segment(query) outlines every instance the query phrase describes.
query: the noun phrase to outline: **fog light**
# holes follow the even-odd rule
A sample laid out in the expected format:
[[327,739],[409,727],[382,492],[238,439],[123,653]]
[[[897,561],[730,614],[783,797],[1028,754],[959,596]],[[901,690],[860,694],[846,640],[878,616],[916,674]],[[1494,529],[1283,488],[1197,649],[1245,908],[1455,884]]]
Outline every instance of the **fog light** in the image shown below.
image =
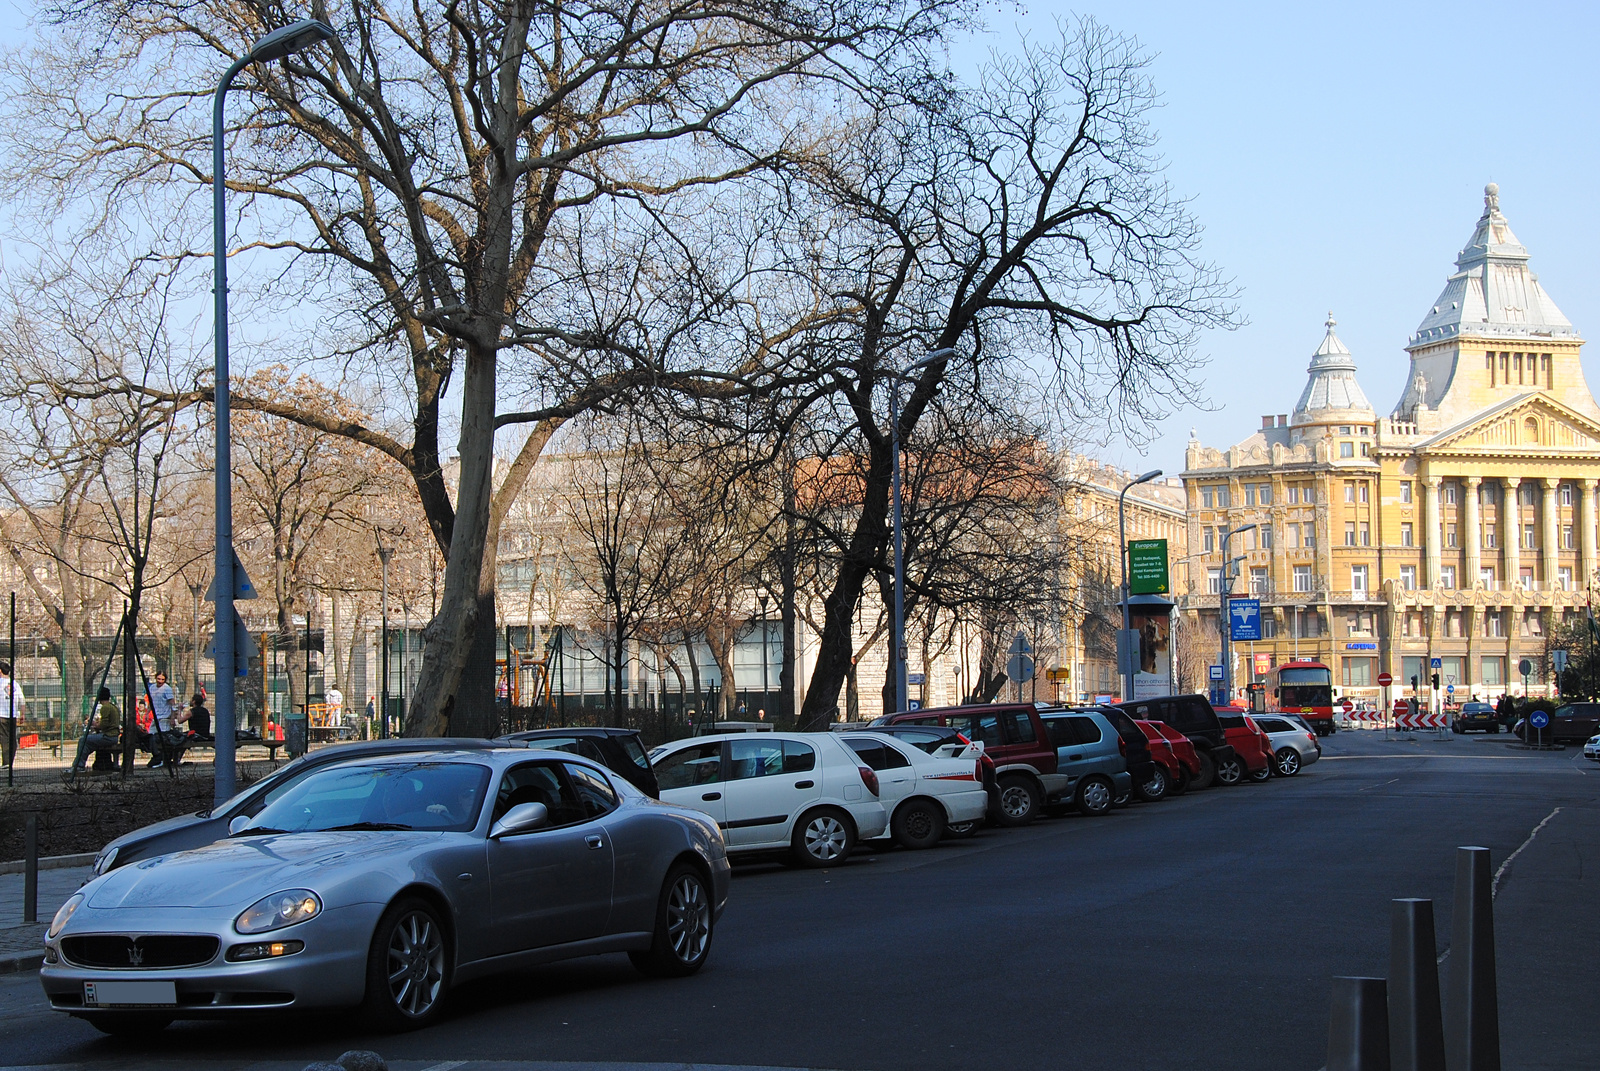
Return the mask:
[[297,940],[290,941],[242,945],[236,945],[229,949],[226,958],[232,962],[241,962],[261,960],[297,954],[304,949],[304,942]]
[[50,964],[55,964],[59,962],[59,957],[57,949],[52,946],[46,946],[43,957],[44,962]]

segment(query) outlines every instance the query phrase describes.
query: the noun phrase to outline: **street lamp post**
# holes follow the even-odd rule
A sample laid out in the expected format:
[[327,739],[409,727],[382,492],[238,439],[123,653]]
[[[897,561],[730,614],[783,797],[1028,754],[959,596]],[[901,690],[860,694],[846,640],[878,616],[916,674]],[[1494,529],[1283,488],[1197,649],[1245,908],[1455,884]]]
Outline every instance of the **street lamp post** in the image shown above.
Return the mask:
[[769,679],[768,662],[768,640],[766,612],[768,601],[768,595],[762,594],[758,598],[760,609],[761,634],[763,659],[762,666],[763,700],[762,707],[763,711],[768,698]]
[[190,694],[194,695],[200,692],[202,685],[199,663],[200,657],[198,608],[201,597],[207,588],[204,583],[187,582],[193,599],[192,614],[192,652],[193,684]]
[[224,115],[226,94],[235,76],[249,64],[280,59],[335,36],[331,28],[319,21],[306,19],[271,32],[227,68],[214,93],[212,125],[214,314],[215,514],[215,568],[213,585],[217,610],[214,659],[217,684],[215,701],[214,800],[218,805],[234,795],[236,777],[235,753],[236,709],[235,589],[239,584],[232,541],[231,453],[224,159]]
[[1223,563],[1220,591],[1219,623],[1220,645],[1225,702],[1232,704],[1232,677],[1230,644],[1231,626],[1228,612],[1232,581],[1237,574],[1237,563],[1244,560],[1243,556],[1230,559],[1228,555],[1228,546],[1232,537],[1257,528],[1257,524],[1253,523],[1236,529],[1223,527],[1220,547]]
[[380,558],[381,569],[380,622],[381,638],[379,700],[380,738],[387,739],[389,735],[389,725],[387,709],[389,680],[389,643],[387,617],[387,571],[394,548],[383,545],[380,538],[377,545],[377,552]]
[[943,348],[933,352],[902,370],[891,373],[890,408],[894,589],[892,631],[893,647],[891,665],[894,674],[896,711],[907,710],[908,689],[904,635],[904,553],[899,421],[899,382],[918,369],[954,356],[954,348]]
[[1131,628],[1131,610],[1128,602],[1130,595],[1129,589],[1127,544],[1125,532],[1125,498],[1132,487],[1145,483],[1162,475],[1162,470],[1151,470],[1138,477],[1126,485],[1119,494],[1118,503],[1119,533],[1119,559],[1121,570],[1122,634],[1118,647],[1121,674],[1123,679],[1122,689],[1124,702],[1133,700],[1133,681],[1134,673],[1132,655],[1129,649]]

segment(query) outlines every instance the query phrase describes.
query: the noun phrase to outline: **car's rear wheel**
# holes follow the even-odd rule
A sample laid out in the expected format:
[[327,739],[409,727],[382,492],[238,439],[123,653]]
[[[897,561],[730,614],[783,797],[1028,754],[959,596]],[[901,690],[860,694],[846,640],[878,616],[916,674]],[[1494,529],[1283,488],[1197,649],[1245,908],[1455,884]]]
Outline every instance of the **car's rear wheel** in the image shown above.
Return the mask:
[[913,799],[902,804],[895,812],[891,826],[892,834],[895,842],[909,849],[926,849],[935,846],[944,836],[945,816],[942,806],[930,800]]
[[713,925],[710,891],[700,871],[689,863],[679,863],[668,873],[659,899],[652,945],[648,951],[633,951],[628,954],[634,966],[644,974],[654,977],[683,977],[697,972],[708,957]]
[[1239,783],[1245,775],[1245,766],[1241,759],[1235,755],[1216,765],[1215,777],[1217,782],[1223,785],[1234,785]]
[[406,897],[393,902],[377,924],[368,957],[365,1011],[376,1027],[393,1032],[423,1027],[438,1017],[448,991],[448,956],[444,932],[437,908],[421,898]]
[[843,862],[853,850],[856,840],[854,825],[845,813],[833,808],[822,808],[806,813],[798,821],[791,839],[791,856],[799,865],[815,868],[825,867]]
[[1256,783],[1266,782],[1272,775],[1272,766],[1269,760],[1256,770],[1250,770],[1247,775],[1249,780]]
[[1110,813],[1115,795],[1114,787],[1110,780],[1100,775],[1092,775],[1082,779],[1079,783],[1075,796],[1075,804],[1080,813],[1086,816],[1100,816]]
[[1294,748],[1284,747],[1277,752],[1275,758],[1278,775],[1283,776],[1293,776],[1298,773],[1301,767],[1301,759],[1299,754]]
[[1039,791],[1030,778],[1018,774],[1000,778],[999,787],[999,808],[997,819],[1001,825],[1016,827],[1028,824],[1037,816],[1041,803]]
[[1158,764],[1153,767],[1152,775],[1142,783],[1136,786],[1137,795],[1143,802],[1155,802],[1165,797],[1170,790],[1170,778],[1164,768]]
[[133,1039],[152,1036],[165,1030],[173,1021],[170,1017],[134,1012],[113,1012],[96,1014],[86,1017],[95,1028],[108,1035],[115,1037]]
[[1210,752],[1196,749],[1200,768],[1199,772],[1195,777],[1191,786],[1197,790],[1209,788],[1215,782],[1217,773],[1217,765]]

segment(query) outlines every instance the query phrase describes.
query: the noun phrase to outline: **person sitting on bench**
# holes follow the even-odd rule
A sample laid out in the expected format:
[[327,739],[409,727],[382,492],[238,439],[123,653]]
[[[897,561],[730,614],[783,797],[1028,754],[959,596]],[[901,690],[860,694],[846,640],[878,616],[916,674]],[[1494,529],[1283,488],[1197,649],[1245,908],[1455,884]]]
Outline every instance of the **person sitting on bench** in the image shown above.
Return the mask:
[[78,772],[83,769],[85,758],[91,750],[95,755],[95,768],[103,768],[102,759],[108,761],[111,769],[116,769],[116,754],[120,740],[121,722],[120,710],[112,699],[110,689],[101,686],[97,696],[97,705],[93,719],[95,724],[81,737],[73,764],[73,771]]

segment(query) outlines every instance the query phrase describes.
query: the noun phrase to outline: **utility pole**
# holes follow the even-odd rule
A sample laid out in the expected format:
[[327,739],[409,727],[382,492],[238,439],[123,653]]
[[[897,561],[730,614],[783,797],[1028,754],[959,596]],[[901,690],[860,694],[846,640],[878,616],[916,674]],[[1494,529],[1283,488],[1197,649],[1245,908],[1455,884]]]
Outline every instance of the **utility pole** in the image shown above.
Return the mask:
[[388,700],[389,674],[389,647],[387,605],[387,572],[394,548],[383,545],[380,533],[377,537],[377,550],[381,565],[380,628],[380,669],[379,700],[380,738],[387,739],[389,735]]
[[1221,656],[1225,703],[1232,704],[1232,675],[1230,641],[1231,625],[1229,614],[1232,581],[1237,576],[1237,565],[1244,557],[1229,558],[1228,553],[1229,544],[1233,536],[1258,528],[1256,523],[1236,528],[1223,527],[1220,547],[1223,563],[1220,591],[1219,624]]

